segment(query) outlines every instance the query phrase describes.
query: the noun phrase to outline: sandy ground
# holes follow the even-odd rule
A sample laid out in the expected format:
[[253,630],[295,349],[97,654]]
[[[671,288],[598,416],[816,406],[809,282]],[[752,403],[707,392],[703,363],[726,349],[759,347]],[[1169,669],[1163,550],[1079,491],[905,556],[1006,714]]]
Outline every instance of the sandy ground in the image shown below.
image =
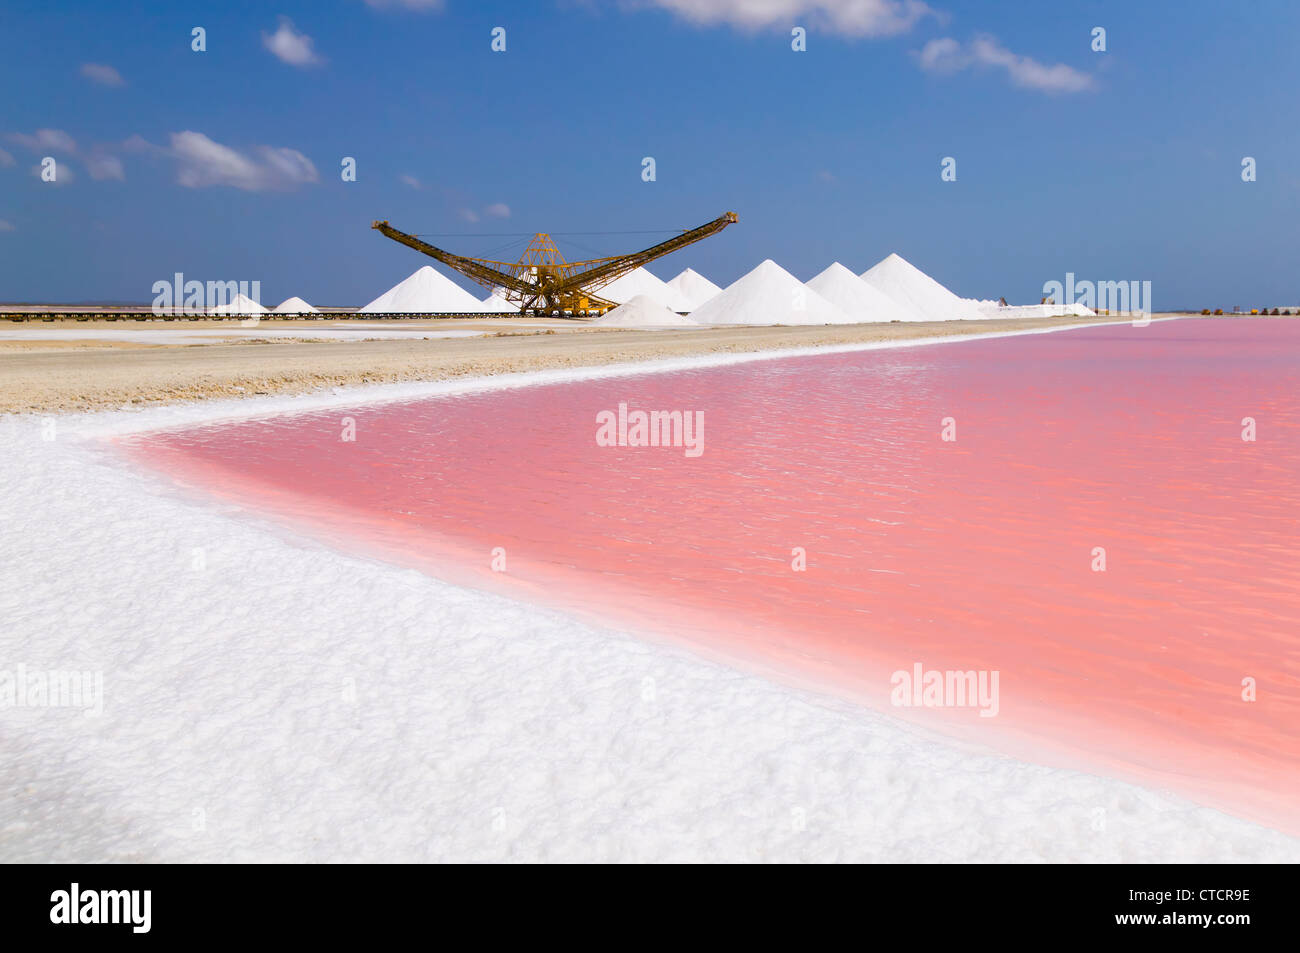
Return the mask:
[[[860,343],[946,335],[975,334],[1094,323],[1106,318],[1055,318],[799,327],[731,327],[647,331],[592,327],[584,324],[524,319],[457,320],[361,323],[356,321],[263,322],[259,329],[279,333],[263,337],[229,322],[77,322],[0,323],[3,330],[30,328],[31,335],[0,335],[0,412],[39,412],[85,410],[199,399],[308,391],[324,387],[366,383],[432,380],[716,353]],[[347,334],[345,339],[307,341],[278,335],[289,329],[313,338],[328,337],[332,327]],[[213,339],[178,334],[172,344],[164,337],[171,328],[213,330]],[[356,340],[357,329],[371,326],[390,335],[380,340]],[[476,337],[422,337],[459,328],[484,332]],[[132,332],[135,340],[105,339],[104,329]],[[409,333],[409,340],[390,336],[398,330]]]

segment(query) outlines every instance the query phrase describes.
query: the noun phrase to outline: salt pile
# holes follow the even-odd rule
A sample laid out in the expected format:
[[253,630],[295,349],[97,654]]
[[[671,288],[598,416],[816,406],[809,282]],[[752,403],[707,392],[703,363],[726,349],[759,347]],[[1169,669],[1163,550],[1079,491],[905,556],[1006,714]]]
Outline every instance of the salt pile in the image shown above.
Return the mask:
[[896,254],[892,253],[860,276],[863,280],[895,300],[906,309],[917,315],[914,320],[944,321],[981,316],[979,310],[969,300],[961,298]]
[[519,307],[507,300],[495,291],[480,303],[479,310],[485,313],[519,313]]
[[692,269],[687,268],[665,284],[678,295],[679,302],[685,305],[681,310],[693,311],[721,292],[722,288]]
[[423,266],[403,281],[360,309],[360,313],[478,313],[483,310],[483,303],[430,266]]
[[274,309],[274,313],[281,314],[312,314],[320,312],[300,297],[294,296],[285,300]]
[[263,315],[271,313],[268,309],[241,293],[235,296],[229,303],[215,307],[209,310],[209,315]]
[[923,319],[905,306],[865,281],[839,262],[835,262],[815,277],[806,282],[806,286],[846,312],[860,322],[918,321]]
[[1046,304],[1015,306],[1001,306],[996,301],[989,304],[981,303],[981,314],[987,318],[1031,318],[1073,316],[1095,316],[1096,312],[1081,304]]
[[641,295],[646,296],[668,309],[676,311],[690,310],[683,297],[666,283],[643,267],[639,267],[604,286],[593,289],[595,295],[622,305]]
[[855,323],[855,318],[800,282],[769,258],[692,313],[693,320],[700,324],[720,325],[729,324],[760,325],[803,325]]
[[647,295],[637,295],[628,302],[612,310],[592,323],[596,325],[616,327],[635,328],[699,327],[698,323],[693,319],[679,314],[667,308]]

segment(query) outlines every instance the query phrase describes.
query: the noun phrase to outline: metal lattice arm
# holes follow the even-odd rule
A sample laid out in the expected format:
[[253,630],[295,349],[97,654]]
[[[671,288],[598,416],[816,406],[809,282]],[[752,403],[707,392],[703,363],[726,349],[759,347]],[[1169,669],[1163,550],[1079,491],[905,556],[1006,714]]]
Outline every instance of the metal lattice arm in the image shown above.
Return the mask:
[[[594,290],[643,265],[717,233],[738,220],[736,212],[729,212],[707,224],[687,231],[641,252],[610,258],[570,264],[575,268],[560,288],[564,289],[582,287]],[[582,265],[591,266],[581,270],[575,270]]]
[[521,293],[530,293],[536,290],[532,284],[517,278],[504,269],[511,267],[508,263],[469,258],[445,251],[418,238],[391,227],[387,221],[374,221],[371,226],[387,237],[442,262],[457,271],[488,287],[499,286]]

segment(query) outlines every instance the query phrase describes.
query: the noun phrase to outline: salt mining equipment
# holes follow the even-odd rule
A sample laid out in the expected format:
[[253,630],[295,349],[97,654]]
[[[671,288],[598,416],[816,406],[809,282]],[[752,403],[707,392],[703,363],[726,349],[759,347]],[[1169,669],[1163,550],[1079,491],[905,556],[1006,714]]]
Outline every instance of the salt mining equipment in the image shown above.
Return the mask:
[[654,260],[718,233],[738,219],[736,212],[728,212],[719,218],[639,252],[619,256],[571,262],[565,260],[548,233],[536,233],[518,262],[508,262],[462,256],[438,248],[413,235],[395,229],[386,221],[373,221],[372,227],[391,239],[436,259],[519,306],[521,313],[548,315],[602,313],[616,307],[617,303],[601,298],[596,292],[619,277]]

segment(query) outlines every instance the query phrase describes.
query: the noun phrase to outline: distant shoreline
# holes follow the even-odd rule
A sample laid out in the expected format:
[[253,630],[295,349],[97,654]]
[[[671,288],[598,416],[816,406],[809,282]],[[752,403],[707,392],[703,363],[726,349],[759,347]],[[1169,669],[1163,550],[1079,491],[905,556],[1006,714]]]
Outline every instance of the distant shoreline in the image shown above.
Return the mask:
[[[304,322],[263,319],[257,327],[294,332],[293,336],[260,337],[253,333],[236,340],[222,340],[222,330],[231,328],[231,321],[192,322],[184,326],[213,328],[211,341],[178,336],[176,343],[165,342],[166,330],[180,325],[154,322],[40,322],[41,335],[0,338],[0,413],[73,412],[278,394],[301,394],[325,388],[383,383],[435,381],[711,355],[741,354],[807,348],[852,347],[940,338],[1022,333],[1096,324],[1132,324],[1127,317],[1054,317],[969,321],[803,326],[721,327],[656,331],[613,329],[542,319],[505,318],[400,322],[412,339],[305,341],[298,337],[327,337],[332,321]],[[90,328],[145,329],[164,337],[163,344],[77,338],[77,331]],[[419,331],[470,328],[482,333],[467,337],[422,337]],[[399,322],[361,323],[351,319],[348,328],[393,329]]]

